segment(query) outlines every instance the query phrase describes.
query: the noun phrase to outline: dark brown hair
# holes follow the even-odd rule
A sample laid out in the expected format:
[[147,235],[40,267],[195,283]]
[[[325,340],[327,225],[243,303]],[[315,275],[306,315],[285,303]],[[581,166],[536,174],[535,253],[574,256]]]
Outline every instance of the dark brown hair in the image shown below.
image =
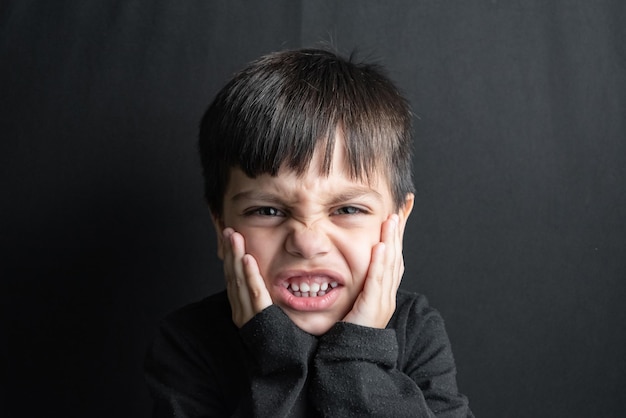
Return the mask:
[[354,179],[368,180],[372,173],[385,175],[397,208],[403,204],[407,194],[414,191],[411,167],[411,113],[407,102],[378,65],[352,62],[326,50],[304,49],[269,54],[260,58],[238,73],[217,95],[202,118],[199,139],[199,146],[205,182],[205,195],[212,213],[216,216],[221,217],[224,196],[232,167],[239,167],[251,178],[265,173],[275,176],[281,168],[287,168],[301,174],[306,171],[316,149],[322,146],[325,156],[320,175],[328,175],[331,164],[336,130],[340,128],[344,136],[350,174]]

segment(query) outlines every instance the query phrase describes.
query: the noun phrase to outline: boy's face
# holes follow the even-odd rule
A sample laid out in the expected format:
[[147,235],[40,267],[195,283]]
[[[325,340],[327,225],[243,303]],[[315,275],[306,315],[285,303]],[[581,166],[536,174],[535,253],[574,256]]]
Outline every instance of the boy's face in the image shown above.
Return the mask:
[[[394,204],[387,182],[380,178],[370,184],[351,179],[347,170],[343,142],[337,137],[331,170],[328,176],[320,176],[320,155],[316,153],[308,170],[301,177],[292,171],[281,170],[277,176],[263,175],[251,179],[239,169],[232,169],[229,183],[225,194],[222,220],[216,222],[219,239],[223,239],[220,231],[227,226],[242,234],[245,240],[245,251],[256,259],[261,274],[274,304],[279,305],[295,324],[305,331],[315,335],[323,334],[349,313],[363,287],[370,263],[373,246],[381,241],[381,224],[394,212]],[[399,229],[401,234],[412,206],[412,194],[404,207],[399,210]]]

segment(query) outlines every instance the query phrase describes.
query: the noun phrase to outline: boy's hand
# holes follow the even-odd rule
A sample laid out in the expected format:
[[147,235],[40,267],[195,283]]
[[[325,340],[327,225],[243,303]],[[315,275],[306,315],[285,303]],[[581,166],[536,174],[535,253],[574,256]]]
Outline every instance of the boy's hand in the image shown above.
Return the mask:
[[232,320],[239,329],[254,316],[272,304],[272,300],[259,270],[257,262],[252,255],[245,253],[245,242],[243,236],[230,228],[224,228],[223,235],[224,272],[227,284],[227,292],[232,312]]
[[385,328],[394,313],[396,306],[396,295],[404,270],[404,263],[402,253],[402,232],[398,226],[399,218],[394,213],[382,224],[381,241],[372,248],[372,256],[367,276],[365,280],[363,289],[357,298],[352,309],[343,320],[359,325],[377,328]]

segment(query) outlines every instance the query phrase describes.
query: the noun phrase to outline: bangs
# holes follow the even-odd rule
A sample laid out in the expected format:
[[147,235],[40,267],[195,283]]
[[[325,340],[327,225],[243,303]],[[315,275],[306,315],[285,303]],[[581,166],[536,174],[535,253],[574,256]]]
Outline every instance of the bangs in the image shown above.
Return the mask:
[[341,133],[344,139],[347,166],[352,179],[368,182],[379,173],[386,175],[394,195],[398,167],[406,174],[405,159],[409,160],[408,172],[410,178],[410,113],[408,104],[376,64],[356,64],[339,59],[333,53],[317,50],[304,50],[293,52],[270,54],[252,63],[220,91],[202,120],[200,135],[200,148],[205,174],[207,198],[211,201],[210,193],[223,195],[231,167],[240,167],[250,178],[265,174],[276,176],[281,168],[293,171],[300,175],[308,170],[317,149],[323,156],[319,175],[327,176],[330,172],[337,133]]

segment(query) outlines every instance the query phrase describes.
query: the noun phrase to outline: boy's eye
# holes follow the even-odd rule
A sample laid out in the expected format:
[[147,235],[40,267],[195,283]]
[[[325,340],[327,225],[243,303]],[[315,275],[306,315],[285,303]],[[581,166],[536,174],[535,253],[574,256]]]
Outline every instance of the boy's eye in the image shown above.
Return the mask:
[[285,213],[273,207],[260,207],[247,212],[252,215],[257,215],[273,217],[278,216],[282,217],[285,216]]
[[363,213],[365,212],[361,209],[357,207],[351,206],[346,206],[338,209],[334,212],[333,211],[333,215],[353,215]]

